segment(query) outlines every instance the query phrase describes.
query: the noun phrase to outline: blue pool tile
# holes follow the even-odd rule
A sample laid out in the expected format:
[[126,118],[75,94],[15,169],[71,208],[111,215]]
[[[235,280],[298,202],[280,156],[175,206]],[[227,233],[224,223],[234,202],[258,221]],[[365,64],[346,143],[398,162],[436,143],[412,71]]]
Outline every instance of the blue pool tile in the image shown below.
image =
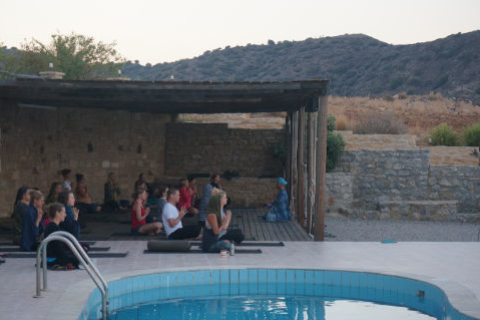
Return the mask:
[[305,282],[308,284],[313,284],[314,282],[314,272],[311,270],[306,270],[305,273]]
[[169,285],[168,280],[168,275],[165,273],[161,274],[160,275],[160,283],[162,287],[168,286]]
[[235,284],[239,282],[239,270],[237,269],[233,269],[231,270],[230,271],[230,284]]
[[229,284],[230,278],[230,271],[228,270],[221,270],[220,273],[220,282],[223,284]]
[[261,282],[267,282],[267,270],[265,269],[259,269],[258,272],[258,281]]
[[190,285],[194,283],[194,273],[192,272],[185,272],[185,276],[184,280],[186,285]]
[[235,296],[239,295],[239,283],[237,282],[235,283],[230,283],[229,286],[229,295],[231,296]]
[[277,281],[280,283],[285,283],[286,281],[286,270],[282,269],[277,269],[279,270],[276,270],[277,277]]
[[341,276],[341,286],[347,287],[351,286],[351,280],[352,276],[351,272],[345,272],[341,271],[343,272],[339,272]]
[[329,271],[325,271],[324,274],[324,284],[328,285],[332,285],[333,283],[333,273],[335,272]]
[[275,270],[267,270],[267,282],[270,283],[276,283],[277,281],[277,271]]
[[220,272],[217,270],[212,270],[211,273],[211,283],[219,283],[220,281]]
[[295,274],[294,270],[286,270],[286,278],[285,282],[288,283],[295,283]]
[[249,278],[249,270],[243,269],[241,270],[239,270],[239,274],[240,280],[241,283],[245,283],[248,282]]
[[291,295],[295,294],[295,283],[291,282],[293,283],[286,283],[286,291],[285,293],[289,295]]
[[185,284],[185,272],[179,272],[177,273],[176,274],[176,281],[175,285],[180,286]]
[[248,282],[253,283],[257,283],[258,281],[258,270],[256,269],[252,269],[248,270]]
[[367,274],[367,287],[371,288],[375,288],[376,287],[377,277],[375,274]]
[[276,295],[277,293],[277,282],[275,281],[268,281],[267,284],[267,293],[272,295]]
[[324,283],[324,271],[322,270],[317,270],[319,271],[314,271],[314,283],[317,285],[323,285]]
[[241,282],[243,283],[240,283],[238,287],[239,287],[239,294],[242,295],[248,295],[249,293],[249,284],[245,282]]
[[359,276],[359,286],[361,287],[365,287],[366,289],[367,285],[367,274],[363,273],[360,273]]
[[303,270],[295,270],[295,283],[299,284],[303,284],[305,281],[305,271]]
[[217,282],[217,283],[212,284],[210,288],[210,295],[212,295],[216,296],[220,295],[221,292],[220,287],[220,283]]
[[350,275],[350,285],[353,287],[357,287],[361,284],[359,282],[360,280],[359,273],[355,272],[351,272]]
[[258,292],[258,282],[250,282],[248,283],[249,285],[249,294],[258,294],[259,290]]
[[343,272],[338,271],[334,271],[333,274],[332,281],[332,285],[337,286],[341,286],[342,284],[342,278]]
[[268,291],[267,288],[267,283],[263,281],[262,281],[258,283],[258,293],[262,295],[266,295]]
[[198,285],[203,284],[204,282],[203,276],[203,272],[201,271],[197,271],[193,272],[193,279],[194,277],[193,283],[197,284]]
[[359,288],[359,298],[362,300],[368,300],[368,288],[362,286],[360,287]]

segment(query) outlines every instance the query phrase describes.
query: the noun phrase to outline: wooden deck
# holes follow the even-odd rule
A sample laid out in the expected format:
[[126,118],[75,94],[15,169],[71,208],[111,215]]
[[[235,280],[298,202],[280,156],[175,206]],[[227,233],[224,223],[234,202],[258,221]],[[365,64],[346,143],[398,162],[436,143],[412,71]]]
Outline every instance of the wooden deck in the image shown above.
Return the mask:
[[239,228],[245,233],[245,240],[250,241],[312,241],[312,239],[302,228],[296,221],[276,222],[267,222],[262,218],[266,214],[266,210],[257,208],[249,209],[235,208],[237,209],[232,209],[233,219],[230,225],[234,228]]

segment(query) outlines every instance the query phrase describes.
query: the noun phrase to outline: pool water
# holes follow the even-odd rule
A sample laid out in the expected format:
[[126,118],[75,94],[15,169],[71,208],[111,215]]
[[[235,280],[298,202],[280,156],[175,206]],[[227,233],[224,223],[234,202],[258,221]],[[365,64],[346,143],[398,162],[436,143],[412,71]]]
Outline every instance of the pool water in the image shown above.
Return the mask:
[[[128,277],[109,282],[109,309],[112,319],[213,319],[325,319],[329,320],[364,319],[373,320],[377,319],[396,320],[410,319],[469,320],[475,319],[461,313],[451,305],[445,293],[440,288],[428,283],[409,278],[371,273],[348,271],[302,269],[275,269],[239,268],[164,272]],[[101,318],[101,294],[96,288],[89,297],[77,320],[97,320]]]
[[315,320],[399,320],[427,320],[438,319],[420,312],[405,307],[384,305],[370,302],[317,297],[276,297],[258,296],[256,297],[225,297],[186,299],[175,299],[118,310],[110,316],[110,320],[142,320],[199,319],[218,320],[261,319],[278,320],[282,319]]

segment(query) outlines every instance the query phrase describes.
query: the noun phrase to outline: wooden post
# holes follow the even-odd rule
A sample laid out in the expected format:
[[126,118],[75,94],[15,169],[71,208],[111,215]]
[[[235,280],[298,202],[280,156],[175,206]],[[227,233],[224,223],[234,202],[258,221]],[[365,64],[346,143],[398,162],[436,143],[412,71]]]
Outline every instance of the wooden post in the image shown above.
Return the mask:
[[[292,115],[289,111],[286,118],[285,129],[285,135],[286,153],[285,166],[284,170],[285,178],[287,181],[291,181],[291,151],[292,153],[291,144],[291,123]],[[287,186],[287,194],[290,194],[291,183],[290,185],[290,182]]]
[[305,228],[305,162],[304,164],[305,158],[305,107],[301,107],[298,113],[299,120],[298,123],[298,149],[297,168],[298,178],[297,207],[298,213],[297,215],[299,224]]
[[327,141],[327,108],[328,100],[327,96],[321,96],[319,99],[319,103],[317,119],[317,135],[316,166],[316,194],[315,198],[316,202],[316,213],[314,221],[315,225],[314,234],[314,241],[324,241],[324,228],[325,206],[325,189],[326,167]]
[[297,200],[297,194],[298,186],[297,188],[298,174],[297,165],[298,143],[298,113],[299,112],[295,111],[292,116],[292,134],[291,138],[292,143],[291,162],[291,181],[288,182],[291,184],[290,203],[290,208],[294,216],[294,217],[298,217],[297,206],[296,208]]
[[315,184],[316,180],[315,161],[316,152],[315,145],[315,137],[316,133],[315,122],[317,114],[309,111],[308,116],[308,138],[307,151],[308,161],[307,165],[308,173],[307,206],[307,231],[309,234],[313,233],[312,227],[312,223],[315,205]]

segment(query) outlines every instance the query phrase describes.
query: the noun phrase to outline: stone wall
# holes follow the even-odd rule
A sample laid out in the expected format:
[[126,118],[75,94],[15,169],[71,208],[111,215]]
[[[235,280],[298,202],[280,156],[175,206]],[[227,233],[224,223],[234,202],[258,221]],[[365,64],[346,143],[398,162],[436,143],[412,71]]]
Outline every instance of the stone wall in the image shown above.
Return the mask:
[[45,109],[20,107],[0,100],[0,127],[1,133],[0,156],[1,163],[0,180],[0,217],[5,217],[11,214],[16,191],[22,185],[37,187],[46,194],[52,182],[63,180],[59,172],[64,168],[69,168],[75,173],[79,172],[85,174],[94,201],[103,202],[103,187],[109,172],[116,172],[123,193],[122,198],[130,199],[134,184],[140,172],[144,172],[149,180],[164,174],[165,126],[170,120],[170,116],[89,109],[59,108],[51,108]]
[[267,177],[280,176],[282,172],[282,166],[280,160],[273,158],[272,149],[274,144],[284,139],[283,130],[261,130],[229,129],[226,124],[204,124],[182,123],[172,123],[167,126],[166,157],[165,170],[167,175],[176,176],[185,176],[192,173],[207,173],[211,174],[215,172],[220,174],[226,171],[237,171],[241,177]]
[[429,186],[428,191],[429,192],[428,197],[432,200],[454,200],[458,201],[458,211],[461,213],[476,213],[480,212],[480,166],[459,166],[437,165],[431,165],[429,173],[428,182]]
[[329,211],[337,211],[351,217],[370,219],[398,219],[479,221],[480,215],[480,166],[429,165],[430,154],[428,149],[412,149],[410,150],[368,150],[346,151],[340,160],[335,172],[327,173],[326,186],[326,206]]

